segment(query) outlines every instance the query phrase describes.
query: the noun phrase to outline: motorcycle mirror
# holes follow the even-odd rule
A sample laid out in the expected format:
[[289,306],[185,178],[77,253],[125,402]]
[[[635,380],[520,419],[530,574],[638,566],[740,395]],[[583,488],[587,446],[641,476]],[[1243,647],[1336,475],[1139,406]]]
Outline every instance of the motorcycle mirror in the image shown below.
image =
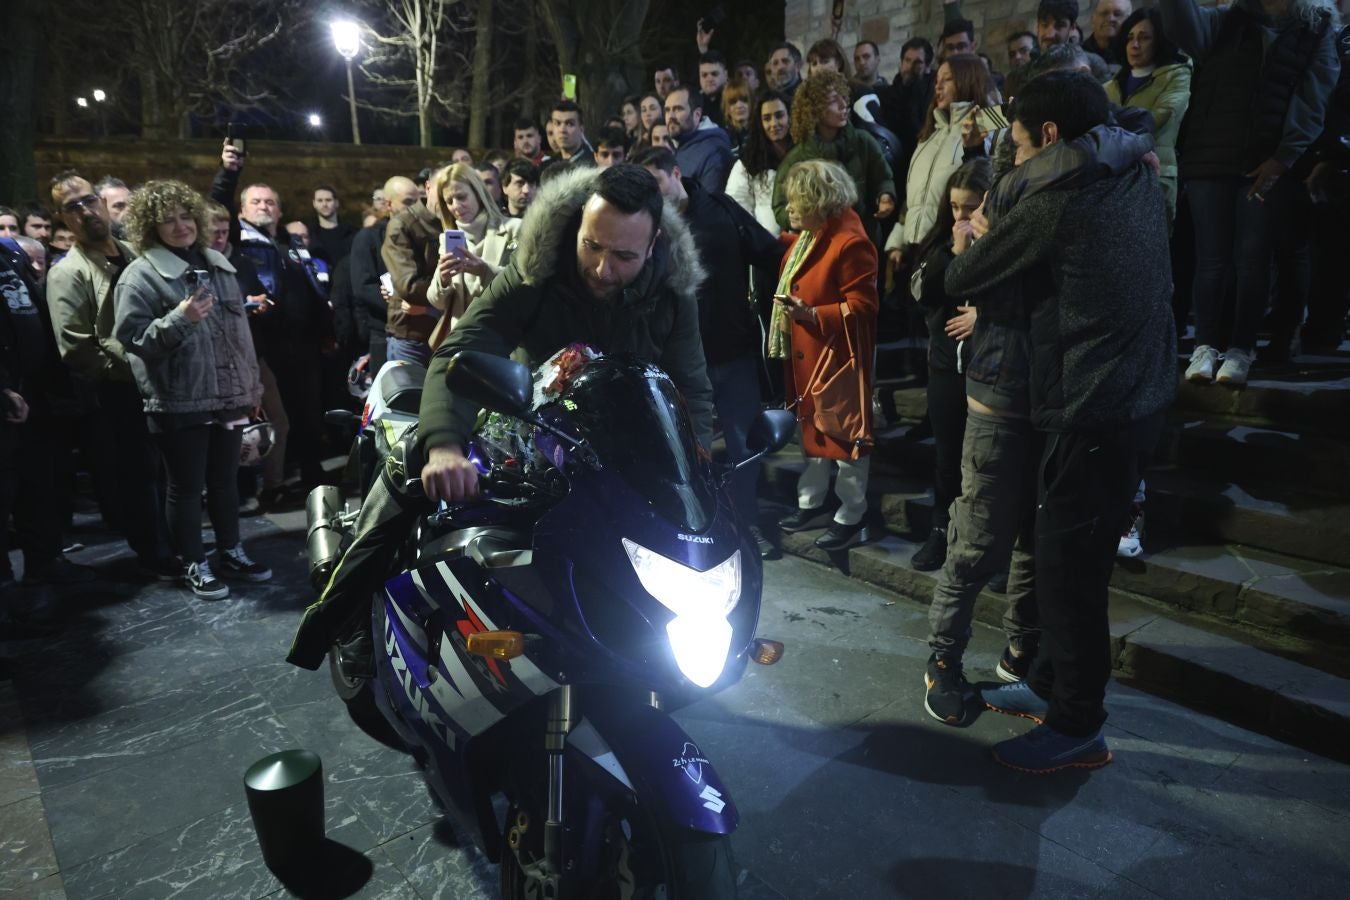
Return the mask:
[[783,449],[796,433],[797,423],[796,415],[791,411],[783,409],[769,409],[761,411],[752,423],[747,435],[746,444],[751,455],[730,470],[734,471],[752,463],[765,455]]
[[325,412],[323,417],[325,424],[344,427],[359,427],[361,422],[361,416],[352,411],[344,409],[332,409]]
[[797,419],[794,412],[784,409],[768,409],[761,411],[753,422],[747,436],[747,447],[752,453],[761,454],[775,452],[787,445],[795,434],[797,427]]
[[530,410],[533,393],[533,381],[527,368],[514,360],[479,351],[464,350],[454,355],[447,366],[446,384],[454,393],[487,410],[523,419],[530,419]]

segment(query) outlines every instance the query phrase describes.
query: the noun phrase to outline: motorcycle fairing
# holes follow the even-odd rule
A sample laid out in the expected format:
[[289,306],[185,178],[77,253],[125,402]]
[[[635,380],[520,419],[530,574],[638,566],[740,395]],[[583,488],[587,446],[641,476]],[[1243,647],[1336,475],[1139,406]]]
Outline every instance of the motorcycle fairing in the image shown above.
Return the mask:
[[575,741],[569,734],[569,744],[587,755],[618,782],[638,791],[638,796],[659,806],[656,811],[674,826],[712,834],[731,834],[739,823],[739,814],[722,780],[696,743],[666,712],[646,705],[620,703],[588,705],[584,722],[596,733],[582,732]]

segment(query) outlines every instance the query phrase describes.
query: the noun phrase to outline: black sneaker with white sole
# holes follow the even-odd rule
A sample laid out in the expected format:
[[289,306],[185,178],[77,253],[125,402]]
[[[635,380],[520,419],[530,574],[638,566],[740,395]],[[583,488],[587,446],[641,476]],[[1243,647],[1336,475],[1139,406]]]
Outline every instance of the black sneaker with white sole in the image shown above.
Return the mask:
[[253,582],[263,582],[269,580],[272,576],[272,570],[265,565],[252,561],[240,545],[233,548],[221,550],[218,555],[218,560],[222,575],[228,578],[233,578]]
[[949,725],[960,725],[965,721],[967,709],[966,699],[973,691],[965,677],[960,663],[939,657],[935,654],[929,658],[924,679],[926,690],[924,709],[935,719]]
[[187,567],[185,578],[186,582],[197,598],[205,600],[216,600],[223,599],[229,596],[229,587],[221,581],[214,575],[208,562],[204,560],[199,562],[190,563]]
[[1020,655],[1014,654],[1011,645],[1004,649],[1001,659],[996,667],[995,673],[1000,680],[1006,683],[1013,683],[1025,681],[1035,655],[1035,650],[1025,651]]

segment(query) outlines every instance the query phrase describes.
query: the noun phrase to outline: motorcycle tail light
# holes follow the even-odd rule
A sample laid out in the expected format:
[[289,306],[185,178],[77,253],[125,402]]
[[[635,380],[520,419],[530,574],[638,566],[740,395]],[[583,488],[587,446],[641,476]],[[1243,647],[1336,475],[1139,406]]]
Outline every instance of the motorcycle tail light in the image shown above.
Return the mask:
[[525,648],[523,633],[515,631],[489,631],[467,635],[466,648],[469,653],[492,659],[509,660],[523,655]]

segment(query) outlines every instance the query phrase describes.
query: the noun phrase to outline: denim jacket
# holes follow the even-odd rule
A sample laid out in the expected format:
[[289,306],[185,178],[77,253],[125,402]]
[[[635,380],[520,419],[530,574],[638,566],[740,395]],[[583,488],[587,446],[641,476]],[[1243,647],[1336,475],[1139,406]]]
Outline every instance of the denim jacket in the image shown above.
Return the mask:
[[261,388],[256,357],[235,269],[224,256],[210,249],[202,251],[211,272],[210,286],[216,301],[204,319],[192,323],[178,305],[191,294],[187,262],[163,247],[155,246],[130,264],[115,288],[115,336],[125,349],[147,413],[190,413],[253,408],[260,402]]

